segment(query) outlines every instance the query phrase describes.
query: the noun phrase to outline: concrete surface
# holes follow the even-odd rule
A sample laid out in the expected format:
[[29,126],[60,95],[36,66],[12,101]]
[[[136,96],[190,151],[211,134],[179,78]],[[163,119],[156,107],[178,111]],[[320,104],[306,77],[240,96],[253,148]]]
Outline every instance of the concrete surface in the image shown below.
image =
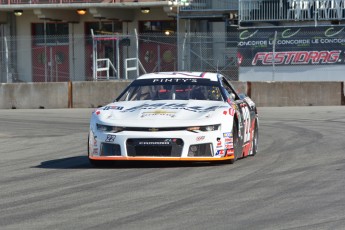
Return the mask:
[[100,169],[92,168],[86,159],[88,124],[92,109],[22,110],[0,110],[0,230],[24,229],[28,230],[71,229],[162,230],[202,230],[206,229],[225,230],[285,230],[289,229],[308,230],[343,230],[345,225],[345,176],[344,139],[345,107],[316,107],[274,107],[258,108],[260,119],[259,151],[256,156],[239,160],[232,165],[220,164],[163,164],[137,163],[119,164],[108,168]]

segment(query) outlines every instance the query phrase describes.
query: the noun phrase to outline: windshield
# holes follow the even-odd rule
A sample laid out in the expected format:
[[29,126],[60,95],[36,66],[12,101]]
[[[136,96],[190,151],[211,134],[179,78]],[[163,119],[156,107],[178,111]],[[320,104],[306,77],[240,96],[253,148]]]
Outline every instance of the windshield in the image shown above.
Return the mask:
[[151,85],[143,84],[135,84],[129,87],[125,93],[117,100],[120,101],[127,101],[150,100],[206,100],[221,101],[223,100],[221,95],[220,88],[213,84],[205,84],[205,85],[185,83],[168,83],[166,82],[162,84],[149,84]]

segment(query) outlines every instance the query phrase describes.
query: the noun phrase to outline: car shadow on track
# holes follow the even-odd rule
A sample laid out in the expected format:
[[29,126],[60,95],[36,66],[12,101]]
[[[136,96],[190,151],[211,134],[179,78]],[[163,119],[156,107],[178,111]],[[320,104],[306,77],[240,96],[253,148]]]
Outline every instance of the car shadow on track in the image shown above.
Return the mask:
[[107,169],[126,168],[168,168],[191,167],[200,167],[219,166],[224,165],[220,163],[200,162],[161,162],[139,161],[120,161],[108,162],[101,167],[95,167],[91,165],[89,161],[87,156],[76,156],[74,157],[70,157],[45,161],[41,162],[36,168],[59,169],[85,169],[90,168],[88,169],[99,168]]

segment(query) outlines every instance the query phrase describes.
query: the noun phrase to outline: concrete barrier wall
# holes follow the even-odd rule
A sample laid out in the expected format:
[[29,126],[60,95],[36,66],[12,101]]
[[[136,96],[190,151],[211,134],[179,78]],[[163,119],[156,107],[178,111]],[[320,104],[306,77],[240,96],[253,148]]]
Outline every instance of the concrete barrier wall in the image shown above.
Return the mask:
[[131,81],[106,81],[102,82],[72,82],[72,99],[73,103],[72,108],[94,108],[102,106],[107,104],[111,102],[129,85]]
[[250,89],[250,93],[249,93],[251,97],[258,107],[277,106],[321,106],[342,105],[342,101],[344,96],[343,87],[343,82],[252,82],[249,83]]
[[51,108],[68,108],[68,82],[62,82],[60,83],[6,83],[0,84],[0,109],[7,109],[16,108],[20,109]]
[[[7,109],[16,108],[20,109],[51,108],[66,108],[70,107],[77,108],[95,108],[104,105],[113,101],[131,81],[105,81],[103,82],[76,82],[70,83],[66,82],[58,83],[16,83],[8,84],[6,83],[0,84],[0,109]],[[313,106],[344,105],[344,88],[342,82],[232,82],[235,88],[241,93],[245,93],[249,95],[259,107],[276,106]]]

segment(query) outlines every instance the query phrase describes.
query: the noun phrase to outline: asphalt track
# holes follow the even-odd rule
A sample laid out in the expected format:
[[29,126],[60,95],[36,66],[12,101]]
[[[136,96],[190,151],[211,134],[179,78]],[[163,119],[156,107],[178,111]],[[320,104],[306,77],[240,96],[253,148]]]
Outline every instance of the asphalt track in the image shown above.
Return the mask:
[[128,230],[143,229],[186,229],[190,230],[211,229],[274,229],[345,229],[345,107],[286,107],[282,108],[259,108],[260,122],[259,152],[257,156],[239,160],[233,165],[220,164],[136,163],[126,163],[102,169],[91,168],[86,155],[86,143],[90,109],[30,110],[0,110],[0,229],[124,229]]

